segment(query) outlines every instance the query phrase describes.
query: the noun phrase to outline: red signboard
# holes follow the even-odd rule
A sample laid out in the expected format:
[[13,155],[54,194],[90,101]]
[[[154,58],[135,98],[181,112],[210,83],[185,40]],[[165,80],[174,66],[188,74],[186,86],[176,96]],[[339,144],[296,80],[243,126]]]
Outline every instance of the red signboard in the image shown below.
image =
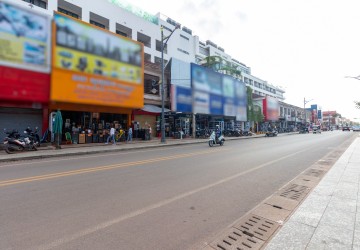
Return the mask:
[[30,71],[2,66],[0,66],[0,100],[13,101],[24,101],[31,102],[46,103],[49,101],[50,85],[50,75],[45,73],[41,73],[33,71]]

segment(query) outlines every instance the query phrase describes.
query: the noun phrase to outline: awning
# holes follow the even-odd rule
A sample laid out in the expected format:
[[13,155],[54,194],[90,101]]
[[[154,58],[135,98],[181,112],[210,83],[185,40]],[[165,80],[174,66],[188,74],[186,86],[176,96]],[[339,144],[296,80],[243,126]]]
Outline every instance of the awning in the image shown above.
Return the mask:
[[[160,113],[162,112],[162,108],[154,105],[144,105],[144,106],[141,110],[148,112],[155,113]],[[164,108],[164,112],[170,112],[171,110]]]

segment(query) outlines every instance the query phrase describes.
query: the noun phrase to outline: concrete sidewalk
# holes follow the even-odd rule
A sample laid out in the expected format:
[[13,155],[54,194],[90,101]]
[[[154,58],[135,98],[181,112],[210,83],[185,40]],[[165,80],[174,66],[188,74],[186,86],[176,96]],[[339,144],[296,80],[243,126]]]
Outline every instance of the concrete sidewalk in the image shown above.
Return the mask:
[[356,139],[323,178],[278,232],[270,241],[265,248],[266,250],[293,249],[355,249],[360,249],[360,148],[360,137]]

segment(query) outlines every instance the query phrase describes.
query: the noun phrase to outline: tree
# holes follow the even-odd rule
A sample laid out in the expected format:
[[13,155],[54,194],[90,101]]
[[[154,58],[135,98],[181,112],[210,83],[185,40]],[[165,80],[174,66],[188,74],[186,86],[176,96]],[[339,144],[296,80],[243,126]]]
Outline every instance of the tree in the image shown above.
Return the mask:
[[355,105],[356,108],[359,109],[360,109],[360,101],[354,101]]
[[221,57],[219,56],[208,56],[201,61],[200,64],[205,67],[210,68],[217,72],[232,76],[236,78],[241,78],[241,71],[237,69],[237,65],[227,61]]
[[251,87],[247,86],[247,117],[248,121],[252,121],[256,123],[263,122],[264,120],[264,116],[261,110],[261,107],[253,104],[253,100],[252,95],[253,91]]

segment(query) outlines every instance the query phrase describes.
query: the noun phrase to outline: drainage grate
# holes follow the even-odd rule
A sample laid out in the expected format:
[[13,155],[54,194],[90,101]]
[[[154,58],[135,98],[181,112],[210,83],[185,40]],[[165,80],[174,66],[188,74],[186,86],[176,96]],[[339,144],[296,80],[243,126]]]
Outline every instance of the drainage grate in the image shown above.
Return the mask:
[[318,161],[317,164],[322,165],[330,165],[334,162],[330,160],[320,160],[322,161]]
[[210,246],[217,250],[245,250],[250,249],[254,250],[262,248],[261,247],[264,243],[264,241],[263,241],[251,236],[244,233],[242,231],[235,228],[230,228],[216,240],[210,244]]
[[279,224],[267,219],[255,215],[249,214],[249,215],[241,219],[234,227],[240,230],[245,234],[255,237],[264,241],[268,240],[270,237],[276,230],[279,226]]
[[306,186],[298,185],[294,184],[290,184],[290,186],[285,188],[280,191],[280,196],[294,200],[295,200],[299,201],[303,199],[309,191],[309,188]]
[[308,170],[303,174],[306,175],[311,176],[318,177],[322,176],[325,172],[324,170],[314,169],[310,169]]

